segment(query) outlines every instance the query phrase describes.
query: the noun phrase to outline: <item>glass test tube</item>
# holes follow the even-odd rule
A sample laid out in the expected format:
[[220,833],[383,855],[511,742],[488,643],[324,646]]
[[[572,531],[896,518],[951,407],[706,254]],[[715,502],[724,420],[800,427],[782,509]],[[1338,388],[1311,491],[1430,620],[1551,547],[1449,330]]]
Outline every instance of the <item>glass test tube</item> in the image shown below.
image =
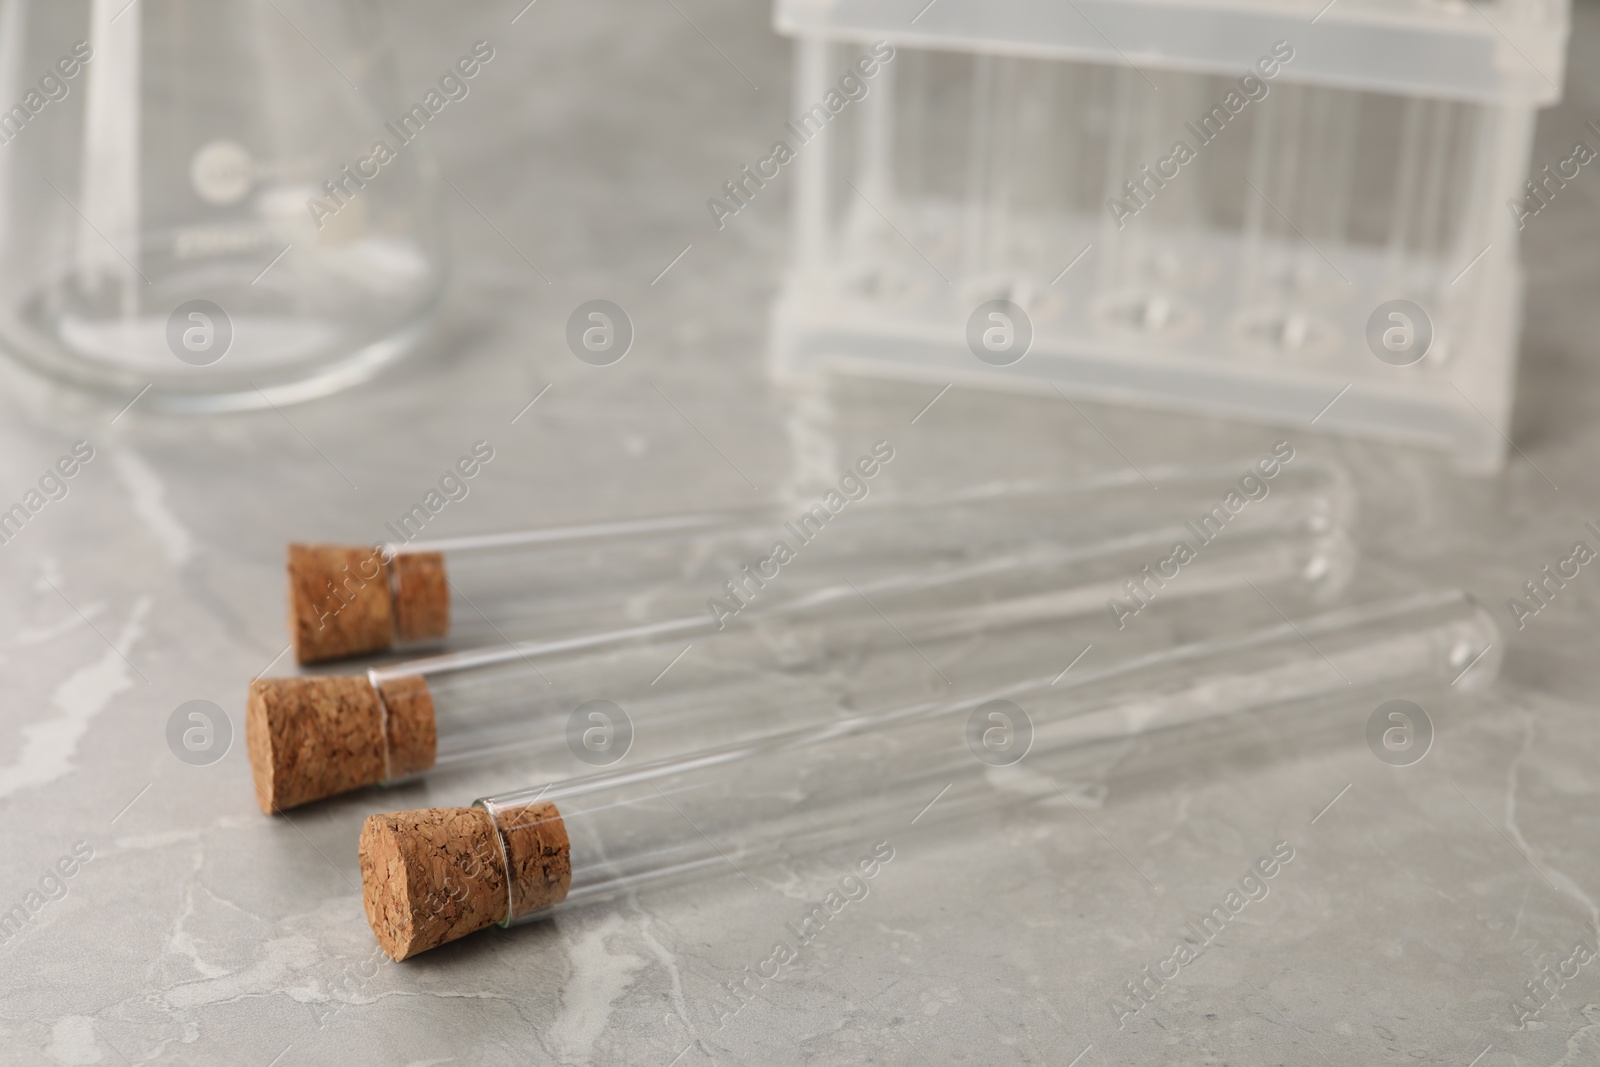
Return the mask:
[[1147,657],[1066,678],[995,676],[988,691],[777,734],[672,759],[480,799],[472,808],[425,809],[372,816],[363,828],[360,849],[366,915],[384,950],[398,960],[493,924],[512,925],[563,907],[605,901],[621,893],[771,858],[791,848],[841,843],[892,817],[947,822],[1012,800],[1043,799],[1058,793],[1053,777],[1093,764],[1097,746],[1153,731],[1201,723],[1238,712],[1343,693],[1386,691],[1423,684],[1483,686],[1499,671],[1498,634],[1489,613],[1464,593],[1448,590],[1351,608],[1234,637],[1173,647]]
[[[528,769],[572,769],[572,759],[601,766],[626,752],[635,717],[659,731],[651,754],[673,751],[670,737],[713,726],[723,738],[750,736],[818,720],[838,704],[840,687],[865,706],[883,706],[898,686],[915,682],[878,661],[867,671],[855,665],[875,647],[909,647],[924,664],[935,642],[958,643],[999,630],[1096,616],[1096,638],[1118,619],[1108,604],[1129,604],[1142,587],[1148,602],[1176,603],[1255,583],[1318,598],[1344,587],[1354,556],[1343,531],[1241,530],[1217,538],[1180,574],[1164,580],[1149,567],[1170,553],[1186,527],[1169,525],[1074,548],[1044,545],[992,559],[938,561],[921,572],[834,584],[724,621],[705,613],[617,629],[452,653],[374,668],[365,675],[259,679],[252,683],[245,725],[259,803],[269,813],[373,784],[389,784],[436,769],[514,757]],[[697,645],[697,664],[712,663],[717,675],[690,688],[655,684]],[[640,699],[625,713],[612,700],[595,701],[595,686],[629,678]],[[591,761],[575,737],[604,738]],[[620,724],[627,731],[619,742],[610,735]]]
[[[307,663],[398,648],[465,647],[565,633],[596,631],[706,610],[715,601],[728,610],[796,597],[846,576],[858,582],[951,560],[992,558],[1039,545],[1071,546],[1148,528],[1160,522],[1192,522],[1213,534],[1222,527],[1309,526],[1319,531],[1346,524],[1354,508],[1348,478],[1339,467],[1295,457],[1286,443],[1274,455],[1222,465],[1127,472],[1061,484],[990,487],[929,500],[878,500],[870,485],[894,451],[883,441],[811,507],[772,506],[369,547],[298,545],[290,546],[291,627],[298,660]],[[1243,508],[1223,507],[1229,493]]]

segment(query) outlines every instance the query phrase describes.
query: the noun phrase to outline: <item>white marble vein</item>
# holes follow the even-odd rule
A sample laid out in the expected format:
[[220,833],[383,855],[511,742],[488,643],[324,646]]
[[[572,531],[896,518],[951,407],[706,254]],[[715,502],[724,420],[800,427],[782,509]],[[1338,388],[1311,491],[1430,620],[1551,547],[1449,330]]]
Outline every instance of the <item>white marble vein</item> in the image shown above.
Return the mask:
[[156,470],[133,449],[124,444],[109,452],[112,468],[129,495],[135,514],[143,521],[173,566],[183,566],[193,553],[194,538],[189,529],[180,522],[166,503],[166,488]]
[[74,671],[55,688],[51,700],[52,713],[24,726],[15,759],[0,766],[0,798],[58,780],[73,769],[78,746],[92,724],[118,694],[134,686],[127,657],[144,634],[144,620],[152,604],[150,597],[140,596],[114,638],[115,648],[107,648],[91,663]]

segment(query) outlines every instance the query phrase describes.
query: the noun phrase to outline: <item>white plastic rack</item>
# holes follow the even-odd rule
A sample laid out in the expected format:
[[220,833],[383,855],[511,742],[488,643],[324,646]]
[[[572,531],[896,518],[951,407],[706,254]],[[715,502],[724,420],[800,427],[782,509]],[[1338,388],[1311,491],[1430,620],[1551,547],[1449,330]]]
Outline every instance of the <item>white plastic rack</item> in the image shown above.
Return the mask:
[[[1504,462],[1523,292],[1516,245],[1536,188],[1527,184],[1535,113],[1560,98],[1569,14],[1564,0],[776,0],[776,26],[797,39],[794,119],[783,132],[794,191],[795,258],[772,318],[771,356],[780,379],[843,371],[1069,393],[1443,446],[1467,469],[1491,472]],[[1567,160],[1550,160],[1537,195],[1556,195]],[[892,59],[858,64],[880,41],[893,47]]]

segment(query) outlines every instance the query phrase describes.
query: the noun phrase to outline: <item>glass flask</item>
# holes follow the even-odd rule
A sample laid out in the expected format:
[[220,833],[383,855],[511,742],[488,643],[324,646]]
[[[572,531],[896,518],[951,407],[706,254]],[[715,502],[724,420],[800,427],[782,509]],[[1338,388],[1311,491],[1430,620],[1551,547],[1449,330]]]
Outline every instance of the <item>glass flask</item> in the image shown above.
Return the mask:
[[359,0],[0,0],[0,350],[48,376],[143,407],[171,410],[233,410],[306,399],[361,381],[414,346],[427,330],[445,281],[437,182],[424,142],[436,90],[418,85],[416,106],[398,90],[377,5]]

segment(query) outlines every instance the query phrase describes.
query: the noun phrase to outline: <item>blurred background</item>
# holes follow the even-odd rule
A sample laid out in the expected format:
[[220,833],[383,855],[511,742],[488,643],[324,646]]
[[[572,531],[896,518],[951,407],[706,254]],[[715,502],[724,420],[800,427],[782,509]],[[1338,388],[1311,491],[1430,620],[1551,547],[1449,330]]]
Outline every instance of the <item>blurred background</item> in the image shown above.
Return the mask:
[[[94,857],[0,949],[0,1061],[22,1063],[628,1063],[1600,1063],[1600,984],[1588,966],[1530,1023],[1507,1005],[1597,930],[1594,580],[1587,567],[1530,616],[1510,606],[1600,520],[1600,373],[1593,364],[1599,218],[1588,165],[1525,218],[1496,195],[1600,142],[1600,8],[1574,3],[1562,96],[1525,75],[1474,90],[1496,121],[1537,118],[1525,159],[1439,132],[1438,195],[1488,205],[1483,242],[1437,240],[1451,269],[1405,288],[1456,346],[1464,376],[1432,441],[1395,440],[1426,420],[1447,382],[1410,409],[1337,420],[1341,378],[1380,398],[1388,365],[1365,347],[1363,302],[1311,378],[1283,377],[1260,352],[1238,374],[1274,387],[1240,420],[1071,387],[1071,308],[1042,311],[1056,271],[1093,271],[1114,296],[1155,277],[1108,241],[1099,183],[1165,155],[1097,148],[1090,231],[1040,237],[1033,282],[942,252],[871,185],[870,166],[838,147],[839,178],[814,174],[810,145],[738,203],[724,186],[771,155],[815,87],[765,5],[686,0],[627,5],[557,1],[382,4],[382,38],[360,5],[228,4],[254,14],[173,31],[171,2],[40,6],[0,0],[0,65],[18,102],[56,71],[0,148],[0,250],[8,359],[0,361],[0,506],[28,509],[0,546],[0,807],[6,854],[0,904],[20,903],[82,841]],[[1261,735],[1186,761],[1156,754],[1085,806],[993,814],[958,835],[906,826],[892,867],[791,972],[730,1018],[728,989],[858,850],[774,864],[753,888],[733,876],[458,944],[400,965],[378,956],[361,914],[354,840],[366,812],[463,801],[423,782],[267,820],[254,807],[242,737],[246,681],[285,671],[284,543],[377,541],[481,441],[494,458],[429,524],[429,537],[812,498],[880,439],[896,451],[874,491],[909,499],[981,484],[1253,459],[1287,439],[1300,454],[1347,465],[1361,500],[1354,535],[1376,586],[1462,586],[1500,625],[1507,655],[1498,689],[1440,712],[1430,758],[1402,770],[1382,764],[1362,740],[1365,706],[1336,738]],[[370,182],[310,213],[295,195],[279,228],[175,238],[169,262],[126,256],[94,224],[143,204],[146,226],[179,235],[199,208],[162,192],[189,183],[203,203],[225,203],[266,173],[231,152],[255,133],[188,131],[174,102],[194,83],[219,86],[251,50],[276,59],[284,106],[255,117],[348,149],[301,164],[314,189],[373,158]],[[806,329],[902,345],[927,318],[914,300],[875,326],[818,291],[855,241],[880,241],[890,294],[907,261],[954,294],[944,353],[920,366],[839,375]],[[1154,1006],[1123,1026],[1110,1004],[1183,923],[1280,839],[1298,851],[1269,901]],[[1162,145],[1238,78],[1150,71],[1137,54],[1122,76],[1168,111],[1117,113],[1116,85],[1083,88],[1105,124],[1124,121]],[[1060,341],[1060,373],[986,387],[1012,366],[964,349],[966,313],[993,299],[1035,316],[1038,366]],[[1180,175],[1126,226],[1247,225],[1250,210],[1211,177],[1187,190]],[[1303,262],[1354,269],[1290,204],[1309,178],[1273,172],[1260,222]],[[165,732],[175,708],[197,699],[224,709],[233,742],[202,766],[175,759]],[[802,188],[860,193],[825,270],[806,258]],[[366,143],[434,88],[448,100],[380,166]],[[249,249],[220,294],[185,272],[209,241]],[[129,334],[106,329],[133,286],[161,292],[161,313]],[[1516,324],[1516,262],[1523,269],[1520,335],[1477,354],[1476,307]],[[143,135],[220,148],[129,172]],[[91,269],[34,297],[60,246],[87,249]],[[1278,283],[1271,276],[1187,295],[1199,315]],[[1160,394],[1165,334],[1114,340],[1145,357]],[[1357,207],[1394,190],[1355,168],[1345,187]],[[56,63],[95,31],[107,42],[70,78]],[[347,134],[340,107],[370,97],[371,134]],[[621,356],[582,342],[594,323],[629,335]],[[816,61],[835,74],[872,47],[850,42]],[[326,237],[364,219],[389,246]],[[1269,348],[1318,326],[1263,324]],[[1400,111],[1367,101],[1358,114],[1379,130]],[[1306,175],[1346,158],[1323,142]],[[1244,71],[1279,35],[1241,45]],[[1145,293],[1133,320],[1165,328]],[[1310,99],[1305,130],[1339,109]],[[1041,235],[1016,208],[1010,232]],[[933,149],[922,176],[949,176]]]

